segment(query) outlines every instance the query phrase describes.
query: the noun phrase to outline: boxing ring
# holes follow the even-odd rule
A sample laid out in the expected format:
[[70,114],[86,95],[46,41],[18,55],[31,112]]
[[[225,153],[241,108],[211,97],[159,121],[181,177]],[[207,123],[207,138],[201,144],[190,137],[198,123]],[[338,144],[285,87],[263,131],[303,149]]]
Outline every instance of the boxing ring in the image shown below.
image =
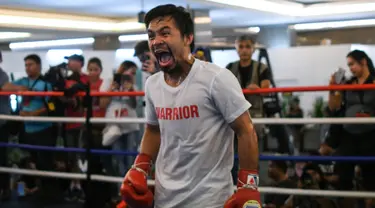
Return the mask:
[[[26,117],[7,115],[0,115],[0,120],[17,121],[32,121],[43,122],[66,123],[80,123],[85,124],[86,131],[91,132],[91,124],[116,123],[134,123],[143,124],[146,122],[144,118],[121,118],[117,119],[97,118],[92,117],[92,108],[89,104],[87,111],[91,113],[87,113],[86,117]],[[88,185],[92,181],[106,182],[111,183],[122,183],[123,177],[116,177],[92,174],[89,167],[85,174],[64,172],[45,171],[4,167],[0,167],[0,172],[5,173],[23,175],[29,175],[43,177],[49,177],[67,179],[72,179],[87,180]],[[375,123],[375,118],[264,118],[258,119],[254,118],[252,123],[257,124],[275,125],[280,124],[370,124]],[[351,191],[315,190],[297,189],[292,189],[268,187],[259,187],[260,193],[266,193],[296,195],[323,196],[357,198],[375,198],[375,192]],[[79,148],[53,147],[20,144],[0,142],[0,148],[11,148],[30,149],[42,151],[68,152],[85,153],[90,168],[91,154],[100,154],[136,156],[138,152],[114,151],[99,149],[91,149],[89,143],[87,149]],[[289,87],[276,88],[253,90],[244,90],[244,94],[257,94],[287,92],[305,92],[328,91],[357,90],[375,90],[375,84],[369,85],[361,85],[357,86],[353,85],[323,86]],[[307,161],[347,161],[364,162],[375,161],[375,157],[351,157],[329,156],[274,156],[260,155],[260,160]],[[144,96],[144,92],[92,92],[88,91],[77,93],[77,96],[83,96],[91,101],[93,96]],[[64,96],[63,92],[8,92],[0,91],[0,96],[9,96],[13,94],[21,96]],[[154,186],[154,180],[148,180],[150,186]],[[89,207],[90,195],[87,195],[87,207]],[[86,136],[90,137],[90,133]]]

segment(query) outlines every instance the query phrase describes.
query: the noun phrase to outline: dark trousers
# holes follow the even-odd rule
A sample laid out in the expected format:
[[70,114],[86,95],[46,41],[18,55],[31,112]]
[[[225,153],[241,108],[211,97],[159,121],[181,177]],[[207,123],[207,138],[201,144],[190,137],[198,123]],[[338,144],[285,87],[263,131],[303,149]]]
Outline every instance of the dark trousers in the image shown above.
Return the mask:
[[[10,186],[9,183],[10,181],[9,174],[5,173],[0,173],[0,191],[3,190],[8,190]],[[7,143],[8,141],[9,133],[6,127],[6,125],[1,125],[0,128],[0,141],[3,142]],[[7,148],[3,147],[1,148],[0,149],[0,166],[5,167],[3,166],[7,166]]]
[[[351,190],[353,187],[354,170],[355,164],[360,166],[363,179],[363,185],[366,190],[371,191],[375,191],[375,160],[370,162],[337,162],[335,167],[335,171],[339,176],[339,180],[338,189],[345,190]],[[375,131],[359,134],[352,134],[343,130],[337,150],[337,154],[341,156],[375,156]]]
[[[37,132],[27,133],[25,133],[24,138],[24,143],[31,145],[44,146],[55,147],[56,145],[56,136],[57,132],[55,127],[51,127]],[[36,168],[39,170],[53,170],[55,166],[54,165],[54,152],[52,151],[38,150],[28,150],[30,154],[32,161],[36,163]]]
[[[55,147],[56,143],[57,131],[55,127],[51,127],[37,132],[28,133],[26,132],[24,136],[23,142],[30,145],[46,146]],[[39,170],[51,171],[55,170],[55,159],[53,151],[37,150],[28,150],[30,154],[31,160],[36,164],[36,168]],[[40,179],[42,191],[47,195],[52,194],[56,191],[57,179],[53,178],[42,177]]]

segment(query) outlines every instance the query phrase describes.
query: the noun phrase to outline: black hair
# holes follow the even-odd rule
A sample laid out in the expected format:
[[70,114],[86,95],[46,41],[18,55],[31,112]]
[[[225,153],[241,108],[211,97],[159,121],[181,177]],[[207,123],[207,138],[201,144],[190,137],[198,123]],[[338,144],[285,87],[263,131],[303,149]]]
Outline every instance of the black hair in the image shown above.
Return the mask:
[[122,62],[121,65],[124,69],[124,70],[128,70],[130,68],[137,68],[137,66],[134,62],[126,60],[127,61]]
[[103,69],[101,60],[99,58],[95,57],[93,58],[92,58],[88,61],[88,65],[92,63],[94,63],[98,65],[101,70]]
[[249,41],[253,44],[255,44],[255,40],[249,35],[241,35],[240,37],[239,35],[236,39],[236,42],[247,41]]
[[[182,37],[192,35],[194,35],[194,23],[193,19],[190,14],[184,7],[178,6],[171,4],[168,4],[164,5],[160,5],[150,10],[145,16],[145,22],[146,28],[148,28],[151,21],[159,17],[163,17],[170,16],[175,22],[176,26],[180,32],[182,36]],[[194,39],[190,45],[191,53],[194,49]]]
[[41,65],[41,59],[38,55],[34,54],[29,54],[31,55],[27,55],[24,59],[24,61],[29,60],[31,60],[35,62],[36,64]]
[[367,63],[368,69],[371,76],[375,76],[375,68],[372,59],[368,57],[368,56],[364,51],[358,50],[354,50],[350,52],[349,52],[347,56],[353,59],[357,62],[359,63],[363,60],[365,59]]
[[287,173],[288,167],[287,162],[285,161],[272,161],[272,164],[282,171],[283,173]]

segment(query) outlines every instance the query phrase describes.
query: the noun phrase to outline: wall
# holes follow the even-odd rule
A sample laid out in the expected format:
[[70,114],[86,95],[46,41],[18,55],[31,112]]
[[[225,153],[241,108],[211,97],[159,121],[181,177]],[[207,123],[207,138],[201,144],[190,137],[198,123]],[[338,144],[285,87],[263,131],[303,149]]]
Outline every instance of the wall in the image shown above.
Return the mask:
[[297,45],[319,45],[321,40],[325,38],[331,39],[333,44],[350,44],[354,43],[363,44],[375,44],[375,27],[364,27],[360,28],[355,28],[335,29],[325,30],[313,31],[297,32]]
[[[274,76],[277,86],[304,86],[327,85],[330,77],[339,67],[346,68],[346,56],[349,51],[356,48],[362,49],[369,53],[369,56],[375,59],[375,47],[367,45],[334,45],[330,46],[309,46],[278,49],[268,49]],[[85,57],[87,62],[90,57],[100,57],[103,63],[104,70],[102,76],[106,78],[111,77],[113,72],[123,60],[131,60],[140,65],[137,59],[133,56],[133,49],[121,49],[116,51],[64,50],[36,52],[42,58],[44,72],[48,69],[50,65],[55,65],[64,61],[64,57],[76,53],[82,53]],[[13,72],[16,78],[24,76],[24,65],[23,58],[30,53],[24,52],[3,52],[3,57],[4,61],[1,68],[8,72]],[[239,59],[235,50],[213,50],[212,53],[213,62],[224,68],[230,61],[231,62]],[[309,92],[307,93],[294,93],[300,95],[301,104],[306,112],[312,109],[313,103],[317,96],[322,96],[327,100],[327,92]],[[257,53],[255,53],[253,58],[257,60]],[[138,80],[140,79],[141,73],[138,73]]]

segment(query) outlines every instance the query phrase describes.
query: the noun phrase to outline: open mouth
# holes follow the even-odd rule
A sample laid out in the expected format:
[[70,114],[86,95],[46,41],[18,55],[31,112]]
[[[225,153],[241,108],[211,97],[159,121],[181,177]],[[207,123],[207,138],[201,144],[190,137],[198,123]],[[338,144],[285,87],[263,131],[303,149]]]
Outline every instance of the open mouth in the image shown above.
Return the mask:
[[167,68],[172,67],[175,61],[174,62],[174,58],[170,50],[155,50],[154,52],[155,56],[157,59],[160,66],[160,67],[165,68]]

